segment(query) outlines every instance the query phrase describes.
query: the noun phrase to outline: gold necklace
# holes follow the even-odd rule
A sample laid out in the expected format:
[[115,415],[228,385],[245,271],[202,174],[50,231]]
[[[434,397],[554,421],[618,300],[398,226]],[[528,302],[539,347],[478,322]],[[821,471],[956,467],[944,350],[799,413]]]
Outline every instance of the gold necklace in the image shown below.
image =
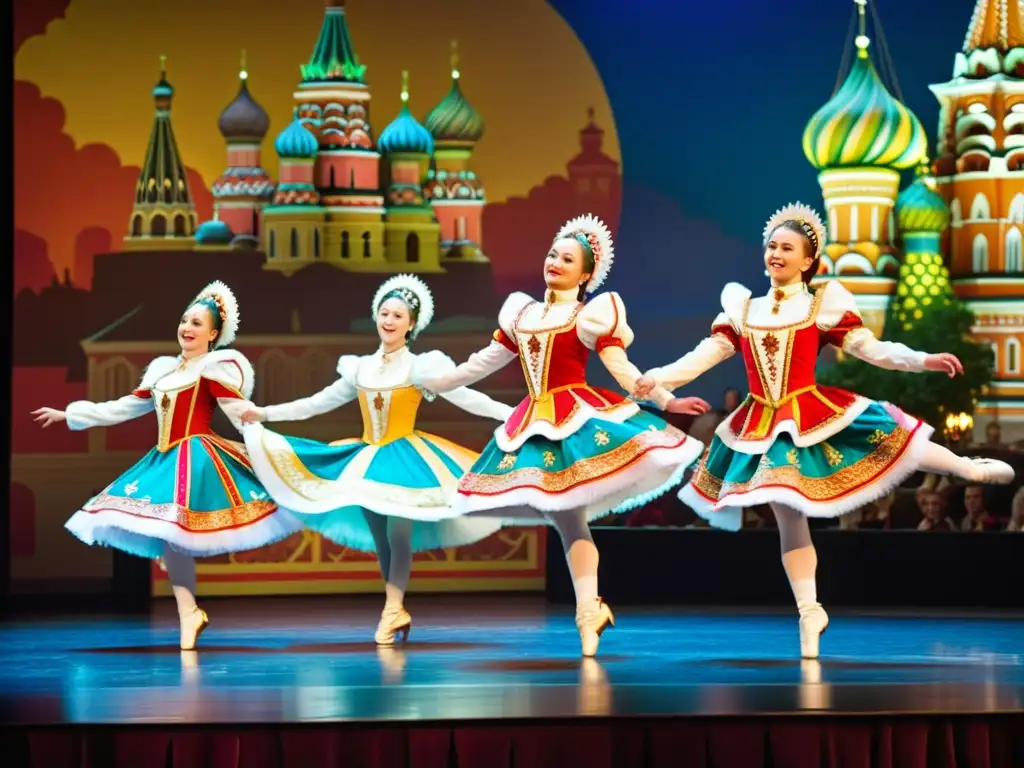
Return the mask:
[[775,302],[771,310],[772,315],[776,315],[780,312],[781,303],[785,300],[800,293],[802,291],[795,291],[789,294],[782,288],[778,287],[775,287],[772,293],[772,297]]

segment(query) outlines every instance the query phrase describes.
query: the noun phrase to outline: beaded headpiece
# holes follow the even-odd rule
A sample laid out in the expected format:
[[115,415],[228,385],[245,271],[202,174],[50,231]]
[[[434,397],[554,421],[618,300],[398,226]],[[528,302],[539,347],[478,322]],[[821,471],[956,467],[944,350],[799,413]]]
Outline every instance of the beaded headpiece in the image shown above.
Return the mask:
[[795,202],[780,209],[768,220],[763,233],[763,238],[766,243],[778,227],[788,221],[793,221],[798,224],[811,244],[814,259],[821,255],[827,236],[825,226],[816,211],[810,207],[799,202]]
[[220,320],[220,332],[213,345],[215,349],[228,346],[234,342],[239,325],[239,310],[237,301],[234,294],[228,286],[220,281],[214,281],[201,291],[188,306],[204,305]]
[[607,277],[613,263],[614,249],[611,234],[604,222],[593,215],[587,214],[575,218],[567,222],[559,231],[554,239],[555,241],[567,238],[574,238],[586,249],[592,253],[594,260],[594,269],[586,289],[587,293],[592,293],[597,290]]
[[413,275],[407,274],[394,276],[383,283],[375,294],[372,305],[372,318],[376,319],[381,304],[391,296],[396,296],[406,303],[415,318],[414,324],[411,330],[413,339],[419,335],[430,323],[434,314],[434,304],[432,295],[426,283]]

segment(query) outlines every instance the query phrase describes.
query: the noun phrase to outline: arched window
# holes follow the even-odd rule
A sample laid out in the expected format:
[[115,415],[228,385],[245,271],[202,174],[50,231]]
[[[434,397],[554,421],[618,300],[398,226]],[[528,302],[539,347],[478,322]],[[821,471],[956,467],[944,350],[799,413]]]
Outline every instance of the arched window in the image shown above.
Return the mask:
[[268,241],[269,257],[273,259],[276,255],[276,242],[275,231],[271,229],[268,235]]
[[167,231],[167,221],[163,214],[156,214],[151,218],[150,225],[150,231],[151,235],[161,237],[165,236]]
[[962,211],[960,202],[958,198],[954,198],[950,204],[951,219],[951,223],[958,226],[962,221]]
[[314,230],[314,234],[313,253],[314,258],[320,258],[320,240],[319,229]]
[[1012,227],[1006,232],[1005,245],[1005,271],[1014,273],[1024,271],[1024,267],[1022,267],[1022,236],[1019,227]]
[[362,234],[363,246],[363,258],[371,258],[372,254],[371,247],[371,233],[367,231]]
[[1013,198],[1010,205],[1008,218],[1011,223],[1024,224],[1024,194],[1018,193]]
[[987,220],[991,218],[989,201],[984,194],[978,193],[975,197],[972,203],[970,213],[970,219],[975,220]]
[[186,220],[184,215],[179,214],[175,216],[173,226],[175,236],[186,236]]
[[133,237],[137,237],[141,236],[142,232],[142,224],[143,218],[141,214],[136,214],[132,220],[132,224],[131,231]]
[[259,402],[266,403],[276,403],[287,402],[294,398],[293,374],[295,370],[291,359],[278,349],[271,349],[261,355],[257,364],[256,384],[259,391]]
[[989,255],[987,238],[984,234],[980,233],[975,236],[972,245],[972,271],[975,273],[987,273],[989,270]]
[[1015,338],[1008,338],[1005,343],[1005,348],[1006,364],[1005,373],[1012,375],[1020,375],[1020,342]]
[[419,239],[416,233],[408,233],[406,240],[406,261],[409,263],[414,263],[420,261],[419,244]]
[[341,234],[341,258],[346,259],[350,258],[350,236],[348,231],[343,231]]
[[107,361],[102,365],[99,380],[102,384],[102,392],[98,394],[101,398],[111,400],[119,398],[132,392],[138,384],[138,375],[136,369],[124,358],[116,358]]
[[299,258],[299,238],[297,228],[292,228],[290,232],[290,256],[293,258]]

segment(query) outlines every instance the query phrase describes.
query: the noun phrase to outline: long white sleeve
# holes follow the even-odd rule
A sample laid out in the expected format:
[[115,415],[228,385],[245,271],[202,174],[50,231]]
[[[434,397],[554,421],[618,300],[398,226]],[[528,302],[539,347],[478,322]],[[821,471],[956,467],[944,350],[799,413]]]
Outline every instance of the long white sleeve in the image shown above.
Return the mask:
[[305,420],[328,412],[348,403],[355,399],[358,394],[356,388],[343,378],[340,378],[333,383],[314,395],[287,403],[267,406],[264,409],[267,422],[298,421]]
[[454,390],[441,394],[444,399],[471,414],[485,418],[493,419],[504,423],[510,418],[514,409],[510,406],[495,400],[476,390],[466,387],[461,387]]
[[733,341],[724,335],[716,333],[703,340],[690,352],[671,364],[648,371],[647,375],[653,378],[657,384],[670,391],[674,390],[692,381],[711,368],[734,355],[736,351]]
[[842,349],[849,354],[877,367],[890,370],[913,372],[921,372],[925,370],[926,353],[914,350],[901,343],[879,340],[869,328],[861,327],[847,333],[843,339]]
[[496,340],[487,347],[473,354],[463,363],[452,369],[432,375],[426,371],[416,377],[414,384],[430,392],[441,394],[475,383],[503,368],[519,356]]
[[139,394],[127,395],[116,400],[95,403],[90,401],[76,401],[69,404],[65,410],[67,426],[69,430],[78,431],[90,428],[111,426],[138,418],[154,410],[152,398],[147,390],[144,397]]
[[[603,364],[619,385],[628,393],[632,393],[633,389],[638,378],[642,375],[638,368],[629,360],[626,351],[620,347],[614,347],[610,346],[603,349],[599,354]],[[673,399],[671,393],[662,387],[658,386],[647,396],[647,400],[653,402],[663,410],[669,401]]]

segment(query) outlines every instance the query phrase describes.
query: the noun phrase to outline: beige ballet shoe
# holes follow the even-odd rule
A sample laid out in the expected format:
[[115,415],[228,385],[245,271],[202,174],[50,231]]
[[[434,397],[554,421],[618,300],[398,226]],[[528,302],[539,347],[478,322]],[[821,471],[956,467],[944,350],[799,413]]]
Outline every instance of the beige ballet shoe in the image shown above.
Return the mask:
[[582,655],[586,657],[592,657],[596,655],[601,635],[607,626],[614,626],[614,617],[610,608],[599,597],[585,605],[578,606],[576,616],[576,624],[580,634]]
[[401,636],[402,642],[406,642],[411,628],[411,615],[401,606],[394,607],[390,606],[385,606],[375,634],[375,641],[378,645],[389,646],[394,644],[396,634]]
[[199,635],[204,631],[209,624],[209,620],[206,612],[197,607],[187,615],[179,616],[180,624],[180,647],[182,651],[194,651]]
[[980,477],[973,481],[982,484],[993,484],[1004,485],[1009,484],[1015,479],[1015,470],[1008,464],[999,460],[976,457],[968,457],[968,459],[979,473]]
[[824,633],[829,623],[829,617],[820,604],[800,611],[799,625],[801,654],[802,659],[817,659],[819,655],[820,636]]

